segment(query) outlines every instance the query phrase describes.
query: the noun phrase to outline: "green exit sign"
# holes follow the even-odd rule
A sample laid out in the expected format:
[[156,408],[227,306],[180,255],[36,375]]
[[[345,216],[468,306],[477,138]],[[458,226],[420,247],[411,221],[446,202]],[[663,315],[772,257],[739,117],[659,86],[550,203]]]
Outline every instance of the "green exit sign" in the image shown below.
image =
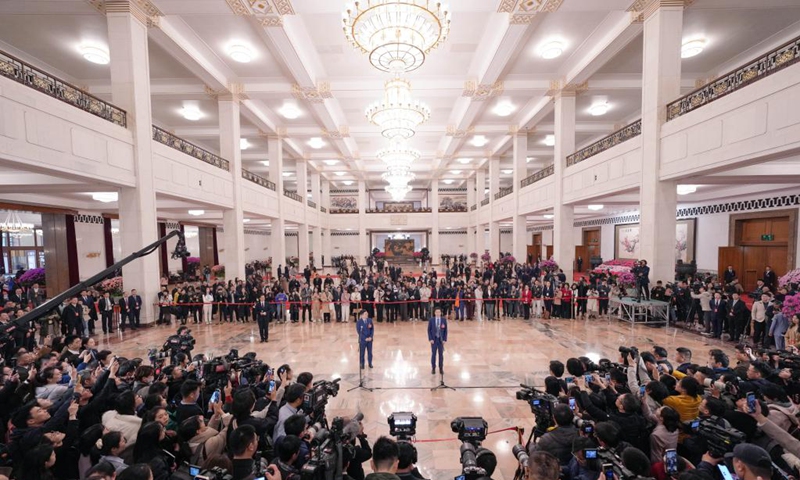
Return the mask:
[[761,236],[761,240],[764,241],[773,241],[774,239],[774,235],[772,234],[762,234]]

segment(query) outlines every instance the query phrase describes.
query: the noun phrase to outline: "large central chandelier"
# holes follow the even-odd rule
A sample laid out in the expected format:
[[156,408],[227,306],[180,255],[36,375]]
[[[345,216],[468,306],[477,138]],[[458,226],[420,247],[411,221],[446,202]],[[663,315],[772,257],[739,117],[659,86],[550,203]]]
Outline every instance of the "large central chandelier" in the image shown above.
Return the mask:
[[418,68],[424,63],[426,54],[444,42],[449,34],[450,26],[450,13],[447,6],[436,0],[360,0],[348,5],[343,15],[343,24],[344,34],[354,47],[369,55],[370,61],[375,68],[389,72],[409,72]]
[[23,233],[32,231],[34,226],[33,224],[23,223],[19,215],[16,211],[8,211],[5,221],[0,224],[0,231],[12,233]]
[[387,172],[382,175],[383,180],[389,184],[384,188],[392,196],[393,200],[398,201],[403,200],[412,189],[408,184],[414,180],[415,176],[410,170],[413,162],[419,159],[421,155],[419,151],[408,146],[400,137],[396,137],[389,147],[379,150],[376,155],[379,159],[385,163]]
[[365,114],[369,121],[382,129],[382,135],[387,138],[392,139],[399,137],[407,139],[413,136],[418,125],[430,119],[430,108],[425,104],[412,98],[410,81],[400,78],[394,78],[386,82],[384,92],[384,98],[371,104],[366,110]]
[[410,167],[412,163],[421,157],[421,153],[417,150],[408,146],[406,143],[399,139],[395,139],[390,146],[379,150],[376,154],[377,158],[385,163],[389,167],[397,166],[402,167]]

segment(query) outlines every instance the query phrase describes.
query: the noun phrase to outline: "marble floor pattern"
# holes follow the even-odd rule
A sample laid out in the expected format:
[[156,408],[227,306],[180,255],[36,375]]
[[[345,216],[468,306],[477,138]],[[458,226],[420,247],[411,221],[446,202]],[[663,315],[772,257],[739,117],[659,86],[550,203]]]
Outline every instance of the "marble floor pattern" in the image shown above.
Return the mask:
[[[346,392],[358,383],[358,346],[354,324],[288,324],[271,326],[269,343],[260,343],[256,324],[190,325],[197,342],[195,353],[205,352],[209,356],[222,355],[236,347],[241,354],[252,351],[270,365],[290,364],[295,372],[311,371],[317,379],[342,377],[339,395],[330,399],[327,411],[328,418],[351,415],[360,409],[365,415],[365,430],[371,440],[388,433],[387,417],[395,411],[413,411],[418,417],[417,439],[446,439],[450,441],[417,444],[420,470],[430,479],[448,479],[460,474],[459,443],[450,428],[451,420],[459,416],[483,416],[492,431],[513,426],[524,426],[527,436],[534,423],[528,404],[514,399],[519,383],[542,386],[551,359],[565,360],[571,356],[594,355],[616,359],[619,345],[664,346],[671,352],[679,346],[692,348],[697,363],[706,363],[710,348],[720,348],[732,354],[732,344],[709,339],[674,328],[654,328],[612,320],[537,320],[505,319],[500,322],[449,322],[449,338],[445,353],[445,380],[448,385],[474,388],[430,391],[439,381],[439,376],[430,374],[430,351],[426,322],[376,323],[374,369],[363,371],[366,386],[390,388],[385,390]],[[178,325],[100,336],[100,345],[128,358],[146,357],[147,348],[159,348]],[[512,480],[517,463],[510,451],[517,441],[515,432],[503,432],[488,436],[484,444],[499,457],[495,480]]]

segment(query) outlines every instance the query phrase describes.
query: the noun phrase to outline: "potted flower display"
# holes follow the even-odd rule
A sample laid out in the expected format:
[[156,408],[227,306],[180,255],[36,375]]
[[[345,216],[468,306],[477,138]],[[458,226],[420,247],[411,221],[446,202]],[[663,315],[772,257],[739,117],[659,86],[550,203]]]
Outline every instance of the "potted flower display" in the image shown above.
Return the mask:
[[225,277],[225,269],[224,265],[213,265],[215,266],[211,267],[211,271],[215,278],[220,279],[224,279]]
[[45,285],[45,268],[34,268],[26,271],[20,276],[19,281],[20,284],[25,287],[29,287],[34,284],[38,284],[41,286]]
[[792,284],[796,285],[800,285],[800,269],[794,269],[779,278],[778,283],[780,287],[788,286]]

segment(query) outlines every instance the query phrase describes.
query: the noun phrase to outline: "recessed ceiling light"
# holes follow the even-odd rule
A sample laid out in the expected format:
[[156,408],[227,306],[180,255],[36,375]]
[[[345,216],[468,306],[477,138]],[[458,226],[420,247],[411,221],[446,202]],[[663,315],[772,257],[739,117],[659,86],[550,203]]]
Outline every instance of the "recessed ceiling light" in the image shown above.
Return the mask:
[[322,162],[329,166],[331,166],[335,165],[339,163],[339,160],[325,160]]
[[563,43],[559,41],[550,41],[540,46],[539,51],[540,56],[545,59],[551,59],[559,57],[563,53],[564,47]]
[[336,171],[338,172],[334,172],[334,175],[338,176],[342,176],[346,175],[346,172],[340,171]]
[[349,186],[353,184],[354,182],[351,180],[345,180],[347,181],[342,181],[343,184]]
[[323,140],[319,137],[312,137],[307,143],[311,148],[315,149],[319,149],[325,146],[326,144],[324,140]]
[[81,45],[79,50],[84,59],[92,63],[103,65],[110,63],[110,57],[108,52],[105,48],[94,45]]
[[594,211],[598,211],[604,209],[604,205],[600,204],[591,204],[586,207],[590,210]]
[[242,44],[236,43],[230,45],[227,50],[228,55],[234,60],[241,63],[249,63],[253,59],[254,55],[252,50],[248,47]]
[[205,211],[203,210],[189,210],[188,213],[189,215],[196,216],[201,216],[205,214]]
[[292,102],[286,102],[279,110],[279,112],[284,118],[289,119],[296,119],[301,116],[302,112],[296,104]]
[[483,135],[475,135],[471,141],[472,145],[473,145],[477,147],[482,147],[488,144],[489,140]]
[[505,169],[501,170],[501,173],[506,174],[512,174],[513,172],[513,170],[511,169]]
[[547,135],[544,140],[544,144],[551,147],[555,145],[555,136],[551,134],[549,135]]
[[449,185],[454,183],[455,180],[451,179],[443,179],[442,182]]
[[493,110],[494,114],[501,117],[506,117],[512,114],[516,109],[516,108],[511,102],[506,100],[507,101],[499,101],[495,106]]
[[592,116],[600,116],[606,114],[609,109],[609,105],[605,102],[601,102],[603,103],[598,103],[590,107],[589,112]]
[[261,161],[260,163],[265,166],[269,167],[270,166],[270,162],[268,160],[266,161]]
[[288,177],[293,175],[293,172],[287,171],[285,173],[284,171],[282,175],[285,177]]
[[471,163],[472,159],[470,158],[459,158],[457,161],[458,163],[466,165],[467,164]]
[[185,119],[192,121],[196,121],[202,118],[203,116],[202,112],[200,111],[198,106],[194,105],[184,105],[180,112]]
[[243,223],[248,223],[252,220],[248,218],[244,218],[243,221]]
[[249,148],[251,146],[246,138],[240,138],[240,148],[241,150],[245,150]]
[[677,194],[680,195],[685,195],[689,194],[694,193],[697,191],[698,185],[677,185]]
[[463,172],[460,170],[451,170],[450,174],[451,172],[454,175],[459,175]]
[[546,219],[552,219],[554,218],[554,214],[545,214],[542,216]]
[[706,44],[706,39],[700,38],[684,42],[681,49],[681,58],[688,58],[693,57],[701,53],[704,49]]
[[91,194],[93,199],[93,200],[104,203],[109,203],[118,201],[118,192],[96,192]]

